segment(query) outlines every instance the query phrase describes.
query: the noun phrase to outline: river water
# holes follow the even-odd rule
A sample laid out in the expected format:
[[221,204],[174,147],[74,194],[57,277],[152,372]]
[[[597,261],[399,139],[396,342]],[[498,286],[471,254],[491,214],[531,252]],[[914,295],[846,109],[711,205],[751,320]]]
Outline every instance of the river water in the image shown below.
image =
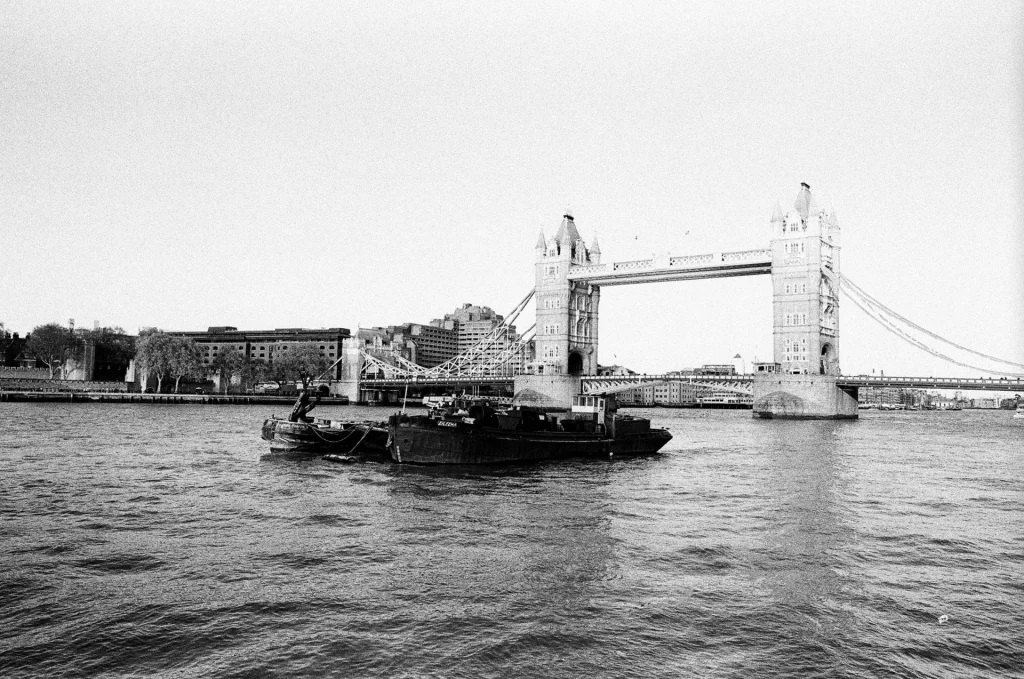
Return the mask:
[[[258,432],[268,407],[240,406],[3,403],[0,411],[0,676],[338,677],[1021,677],[1024,649],[1024,423],[1005,411],[865,413],[855,422],[754,421],[748,411],[639,410],[675,434],[661,455],[637,459],[573,461],[495,468],[428,468],[376,463],[340,466],[318,459],[270,455]],[[383,419],[385,409],[333,407],[316,412],[334,418]]]

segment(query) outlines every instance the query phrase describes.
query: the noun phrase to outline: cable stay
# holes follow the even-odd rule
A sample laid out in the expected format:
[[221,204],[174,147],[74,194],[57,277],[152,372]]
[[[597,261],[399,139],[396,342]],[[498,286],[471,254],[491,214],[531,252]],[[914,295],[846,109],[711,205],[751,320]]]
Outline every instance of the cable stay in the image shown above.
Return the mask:
[[915,329],[956,348],[981,357],[1000,363],[1023,369],[1024,364],[1018,363],[982,353],[956,343],[942,337],[913,322],[887,307],[858,286],[845,275],[840,274],[840,283],[842,287],[846,288],[846,292],[858,295],[872,303],[893,317]]
[[963,362],[934,349],[901,328],[892,320],[893,317],[926,334],[945,343],[969,353],[1001,363],[1024,368],[1024,365],[996,358],[967,348],[947,340],[913,323],[889,309],[855,285],[846,276],[841,276],[841,283],[850,300],[870,317],[891,333],[912,345],[936,357],[959,366],[1006,377],[1022,377],[1022,373],[1002,371]]

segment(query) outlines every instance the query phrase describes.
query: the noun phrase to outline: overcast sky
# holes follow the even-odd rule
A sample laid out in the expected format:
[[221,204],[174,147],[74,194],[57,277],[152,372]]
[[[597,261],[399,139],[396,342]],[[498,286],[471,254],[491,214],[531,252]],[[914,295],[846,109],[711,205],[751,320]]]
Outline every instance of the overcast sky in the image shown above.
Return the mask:
[[[1024,57],[1024,2],[604,4],[372,3],[0,2],[0,321],[22,333],[50,321],[196,331],[215,324],[250,329],[426,323],[467,301],[507,313],[533,285],[536,233],[555,231],[567,205],[587,238],[597,233],[605,260],[767,247],[774,203],[790,209],[802,181],[839,214],[844,275],[903,315],[956,342],[1024,363]],[[650,372],[771,354],[771,280],[762,277],[605,288],[601,302],[599,360]],[[896,339],[847,302],[840,313],[840,362],[846,374],[976,374],[935,360]]]

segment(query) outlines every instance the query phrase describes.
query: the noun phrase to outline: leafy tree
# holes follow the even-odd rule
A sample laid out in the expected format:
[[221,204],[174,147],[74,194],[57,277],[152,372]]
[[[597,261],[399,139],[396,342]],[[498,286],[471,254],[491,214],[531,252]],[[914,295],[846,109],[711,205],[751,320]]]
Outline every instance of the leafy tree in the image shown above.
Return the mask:
[[287,349],[281,348],[274,352],[274,363],[267,377],[279,384],[288,381],[301,381],[303,390],[308,388],[310,381],[323,373],[330,365],[325,357],[321,354],[316,344],[311,342],[292,344]]
[[35,327],[27,339],[26,346],[27,351],[47,366],[52,380],[58,370],[62,370],[62,377],[66,377],[67,362],[76,357],[83,341],[70,330],[56,323],[51,323]]
[[95,348],[94,379],[123,379],[124,372],[136,353],[136,338],[129,335],[120,327],[104,327],[95,330],[91,330],[84,333],[86,340],[92,342]]
[[243,384],[247,389],[260,382],[268,381],[270,372],[269,366],[261,362],[246,361],[243,365],[241,373]]
[[105,327],[89,331],[85,335],[87,339],[93,341],[98,354],[102,353],[104,361],[111,363],[126,364],[135,357],[136,351],[135,338],[127,334],[122,327]]
[[227,393],[228,387],[231,380],[234,376],[241,374],[245,362],[240,352],[233,346],[223,346],[214,357],[211,363],[211,366],[219,377],[223,393]]
[[169,347],[169,374],[175,378],[175,385],[174,392],[179,393],[180,380],[184,377],[193,377],[197,378],[203,376],[204,370],[202,359],[202,351],[198,344],[189,338],[172,338]]
[[157,394],[162,392],[162,382],[165,376],[170,373],[173,353],[174,338],[160,331],[148,331],[140,334],[136,342],[136,367],[148,376],[153,374],[157,379]]
[[6,363],[6,355],[12,339],[10,334],[6,329],[4,323],[0,320],[0,366],[5,365]]

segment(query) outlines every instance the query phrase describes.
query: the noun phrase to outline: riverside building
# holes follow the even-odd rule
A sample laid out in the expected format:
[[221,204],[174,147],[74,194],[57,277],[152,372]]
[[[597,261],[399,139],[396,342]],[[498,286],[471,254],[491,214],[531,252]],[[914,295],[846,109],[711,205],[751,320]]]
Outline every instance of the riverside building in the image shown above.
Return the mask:
[[[298,328],[289,328],[270,330],[241,331],[232,326],[212,326],[206,331],[170,332],[169,335],[191,339],[202,348],[203,366],[210,367],[218,353],[231,347],[250,363],[261,363],[272,365],[275,357],[279,357],[301,344],[311,344],[317,347],[322,357],[332,364],[338,361],[343,340],[350,337],[350,330],[340,327],[316,329]],[[328,376],[332,379],[341,379],[341,366],[339,361]]]

